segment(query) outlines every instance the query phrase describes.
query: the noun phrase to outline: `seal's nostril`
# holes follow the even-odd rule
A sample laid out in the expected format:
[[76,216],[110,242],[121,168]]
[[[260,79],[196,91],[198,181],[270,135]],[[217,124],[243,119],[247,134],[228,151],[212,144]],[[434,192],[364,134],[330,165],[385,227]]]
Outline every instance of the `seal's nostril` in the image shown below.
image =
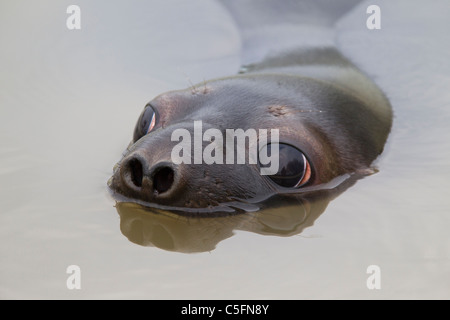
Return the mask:
[[138,187],[142,187],[143,173],[143,169],[142,164],[138,159],[134,158],[127,163],[128,168],[127,168],[130,174],[131,180],[134,185]]
[[168,167],[163,167],[158,170],[155,174],[153,180],[153,184],[154,190],[160,194],[165,192],[170,189],[174,181],[174,172],[172,168]]

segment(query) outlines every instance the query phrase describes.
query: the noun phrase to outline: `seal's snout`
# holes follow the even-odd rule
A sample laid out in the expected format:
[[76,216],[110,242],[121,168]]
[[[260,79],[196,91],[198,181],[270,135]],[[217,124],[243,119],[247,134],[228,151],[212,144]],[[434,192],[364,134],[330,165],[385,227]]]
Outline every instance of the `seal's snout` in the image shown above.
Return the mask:
[[124,161],[120,168],[120,181],[122,185],[121,189],[127,193],[138,193],[142,196],[148,195],[157,196],[170,190],[173,186],[175,173],[173,168],[166,164],[162,163],[150,166],[144,158],[136,155],[129,158]]

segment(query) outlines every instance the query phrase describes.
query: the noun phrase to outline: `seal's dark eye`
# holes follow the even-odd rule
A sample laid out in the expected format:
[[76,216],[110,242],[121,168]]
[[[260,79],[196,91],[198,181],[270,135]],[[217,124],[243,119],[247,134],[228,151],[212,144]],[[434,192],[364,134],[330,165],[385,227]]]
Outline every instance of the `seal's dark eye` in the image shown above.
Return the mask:
[[141,114],[136,124],[133,136],[133,143],[135,142],[152,130],[154,128],[156,121],[156,113],[152,106],[151,105],[147,105]]
[[283,187],[292,188],[297,188],[306,184],[311,179],[311,167],[308,160],[300,150],[290,145],[282,143],[277,144],[273,143],[266,146],[267,150],[263,150],[270,158],[274,152],[274,148],[278,147],[279,157],[279,165],[277,173],[273,175],[269,175],[268,177],[277,184]]

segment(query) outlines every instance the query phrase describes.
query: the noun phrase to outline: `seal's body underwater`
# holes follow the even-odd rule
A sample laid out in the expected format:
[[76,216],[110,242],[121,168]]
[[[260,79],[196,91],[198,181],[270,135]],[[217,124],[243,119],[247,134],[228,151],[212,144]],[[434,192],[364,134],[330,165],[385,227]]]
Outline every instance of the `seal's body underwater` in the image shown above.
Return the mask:
[[[133,140],[121,161],[117,165],[108,186],[116,193],[124,196],[129,200],[171,209],[200,210],[213,211],[227,204],[252,202],[267,198],[275,194],[312,192],[343,175],[366,171],[382,151],[391,127],[392,115],[390,104],[378,87],[334,48],[294,50],[287,54],[269,58],[260,63],[246,67],[242,73],[235,76],[208,81],[184,90],[168,92],[157,97],[147,104],[136,125]],[[226,129],[235,128],[246,129],[279,129],[280,168],[275,175],[260,175],[259,164],[175,164],[171,158],[172,149],[179,142],[170,140],[175,129],[183,128],[194,134],[193,123],[202,120],[203,129],[216,128],[226,137]]]

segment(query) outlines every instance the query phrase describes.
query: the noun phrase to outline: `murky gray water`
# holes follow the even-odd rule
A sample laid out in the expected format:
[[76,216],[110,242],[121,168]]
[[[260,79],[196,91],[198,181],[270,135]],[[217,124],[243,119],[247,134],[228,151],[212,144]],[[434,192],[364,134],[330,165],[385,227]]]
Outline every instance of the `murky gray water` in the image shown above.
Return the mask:
[[[3,1],[0,5],[0,231],[0,298],[102,298],[191,299],[204,298],[223,299],[384,298],[450,298],[450,199],[448,195],[450,171],[450,83],[448,1],[420,4],[409,1],[379,2],[382,12],[382,30],[370,31],[365,27],[367,2],[361,4],[337,22],[335,40],[339,48],[376,81],[391,100],[395,112],[394,126],[385,151],[377,163],[380,172],[358,182],[329,203],[320,204],[312,227],[305,214],[273,209],[271,214],[254,220],[244,216],[209,221],[162,216],[157,220],[127,213],[127,205],[116,207],[106,190],[106,182],[131,137],[133,127],[145,103],[161,92],[185,87],[210,78],[234,74],[241,65],[241,32],[224,6],[212,1],[162,1],[121,3],[77,1],[81,11],[81,30],[68,30],[66,24],[68,1],[41,1],[37,4],[23,1]],[[68,265],[78,265],[81,269],[81,290],[69,290],[66,285]],[[366,285],[368,265],[378,265],[381,270],[381,290],[369,290]]]

